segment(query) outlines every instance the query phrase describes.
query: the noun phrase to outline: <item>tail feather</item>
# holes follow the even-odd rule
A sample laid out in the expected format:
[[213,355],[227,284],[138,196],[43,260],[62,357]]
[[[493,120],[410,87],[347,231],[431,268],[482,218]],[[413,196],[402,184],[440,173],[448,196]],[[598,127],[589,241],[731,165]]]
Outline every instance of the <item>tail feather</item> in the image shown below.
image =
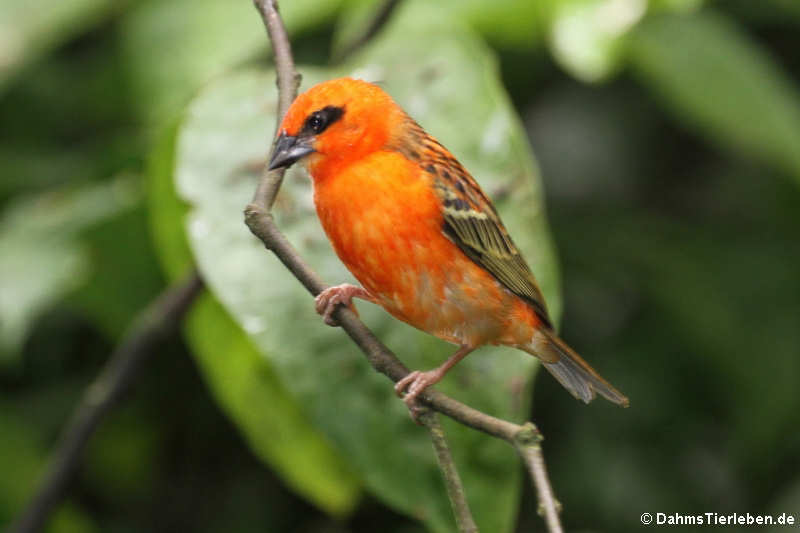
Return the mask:
[[628,407],[629,401],[627,397],[621,393],[603,378],[573,350],[563,341],[553,333],[541,330],[536,333],[533,341],[527,350],[541,359],[546,369],[575,397],[588,404],[595,396],[595,392],[612,402],[623,407]]

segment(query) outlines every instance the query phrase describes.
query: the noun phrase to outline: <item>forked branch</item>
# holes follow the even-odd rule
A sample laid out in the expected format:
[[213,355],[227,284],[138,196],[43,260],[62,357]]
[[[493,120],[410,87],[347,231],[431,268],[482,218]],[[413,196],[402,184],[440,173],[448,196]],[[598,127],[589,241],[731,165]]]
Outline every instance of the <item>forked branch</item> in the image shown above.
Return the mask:
[[[506,441],[517,450],[531,476],[548,529],[552,533],[562,533],[558,511],[560,506],[556,500],[549,482],[541,449],[541,434],[531,422],[520,425],[483,413],[434,390],[426,390],[419,398],[427,406],[465,425]],[[282,182],[284,170],[264,171],[252,201],[245,209],[245,220],[252,233],[265,244],[306,288],[314,297],[328,287],[303,260],[276,225],[270,210]],[[299,79],[291,54],[291,48],[275,0],[253,0],[264,22],[274,50],[279,94],[278,118],[283,117],[291,101],[296,97]],[[341,306],[332,314],[345,331],[360,348],[373,368],[396,382],[406,376],[409,371],[403,364],[360,320],[351,310]],[[452,462],[441,428],[431,413],[422,421],[430,430],[440,464],[444,461],[442,468],[460,531],[477,531],[466,504],[460,480]]]

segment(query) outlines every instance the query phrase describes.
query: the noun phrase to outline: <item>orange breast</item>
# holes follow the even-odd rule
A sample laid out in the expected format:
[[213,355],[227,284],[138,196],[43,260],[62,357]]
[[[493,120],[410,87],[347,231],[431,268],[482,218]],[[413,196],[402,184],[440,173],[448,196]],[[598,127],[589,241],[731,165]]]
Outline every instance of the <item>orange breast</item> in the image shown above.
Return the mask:
[[470,260],[442,231],[443,220],[439,203],[427,174],[412,162],[396,152],[377,152],[355,163],[324,175],[314,174],[314,198],[321,223],[340,259],[366,289],[394,316],[416,327],[453,343],[475,345],[489,343],[514,345],[527,343],[532,337],[537,320],[532,310],[520,299],[507,290],[490,274]]

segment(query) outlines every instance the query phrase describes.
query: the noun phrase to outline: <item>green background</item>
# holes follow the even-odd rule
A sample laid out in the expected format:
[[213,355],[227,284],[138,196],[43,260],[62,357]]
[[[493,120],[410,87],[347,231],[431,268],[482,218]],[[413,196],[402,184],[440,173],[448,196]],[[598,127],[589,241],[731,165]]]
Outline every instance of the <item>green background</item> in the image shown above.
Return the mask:
[[[492,197],[538,277],[564,337],[632,401],[626,411],[602,401],[582,406],[521,351],[483,349],[460,365],[439,388],[487,412],[516,421],[533,419],[545,435],[544,449],[567,531],[636,531],[641,513],[791,513],[800,519],[800,396],[796,391],[800,368],[800,7],[793,0],[588,0],[403,2],[375,39],[347,58],[340,55],[367,24],[379,3],[365,0],[283,1],[281,6],[305,86],[330,77],[352,74],[380,82],[423,126],[456,154]],[[17,516],[31,495],[67,417],[137,312],[155,295],[197,265],[208,284],[176,336],[162,345],[122,405],[111,413],[89,444],[83,467],[47,527],[51,532],[268,531],[308,533],[452,531],[454,526],[428,440],[342,332],[322,326],[306,293],[249,234],[241,218],[274,129],[275,92],[268,41],[258,15],[248,0],[71,0],[60,2],[0,0],[0,473],[0,527]],[[534,496],[510,447],[448,422],[446,426],[476,519],[484,532],[543,531]],[[329,284],[348,280],[313,217],[309,183],[301,171],[291,171],[278,202],[279,225]],[[361,316],[406,363],[418,369],[436,365],[452,349],[363,303]]]

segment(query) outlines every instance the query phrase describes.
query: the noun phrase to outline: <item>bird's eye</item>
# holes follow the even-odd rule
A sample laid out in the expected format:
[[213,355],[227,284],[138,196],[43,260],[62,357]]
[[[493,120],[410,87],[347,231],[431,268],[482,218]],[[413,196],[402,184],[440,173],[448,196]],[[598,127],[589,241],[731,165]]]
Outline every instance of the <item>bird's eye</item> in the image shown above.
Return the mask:
[[322,132],[325,128],[326,122],[324,118],[315,113],[315,114],[310,117],[308,121],[309,128],[315,133],[318,134]]
[[327,106],[313,113],[307,118],[302,130],[307,133],[316,135],[321,133],[327,129],[330,125],[338,120],[342,117],[344,110],[342,107],[331,106]]

